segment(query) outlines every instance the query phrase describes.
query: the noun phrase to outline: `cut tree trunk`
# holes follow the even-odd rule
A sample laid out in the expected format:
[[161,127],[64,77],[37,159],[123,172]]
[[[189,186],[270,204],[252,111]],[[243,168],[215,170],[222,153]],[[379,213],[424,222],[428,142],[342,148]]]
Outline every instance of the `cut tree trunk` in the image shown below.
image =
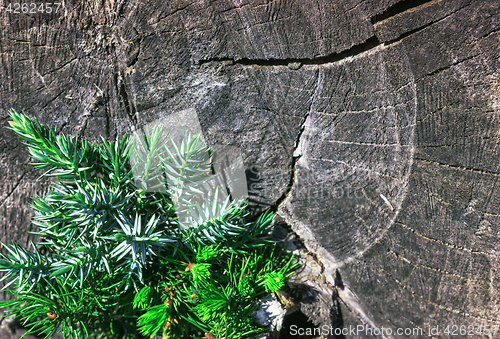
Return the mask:
[[[407,338],[445,337],[445,326],[499,326],[500,196],[500,60],[500,3],[496,1],[435,0],[431,1],[358,0],[320,1],[298,0],[154,0],[65,1],[57,13],[19,14],[6,11],[11,0],[0,0],[0,180],[5,186],[0,192],[0,241],[27,243],[32,237],[30,198],[45,191],[49,181],[36,181],[39,174],[29,164],[27,149],[7,126],[10,107],[38,118],[42,123],[54,125],[62,132],[97,140],[102,136],[110,139],[184,109],[195,108],[207,143],[238,147],[242,153],[249,183],[250,203],[257,210],[272,207],[306,246],[310,265],[295,283],[308,284],[316,291],[301,309],[317,323],[347,328],[360,325],[391,329],[392,334],[348,333],[345,338],[396,338],[396,329],[423,329]],[[428,333],[438,325],[440,334]]]

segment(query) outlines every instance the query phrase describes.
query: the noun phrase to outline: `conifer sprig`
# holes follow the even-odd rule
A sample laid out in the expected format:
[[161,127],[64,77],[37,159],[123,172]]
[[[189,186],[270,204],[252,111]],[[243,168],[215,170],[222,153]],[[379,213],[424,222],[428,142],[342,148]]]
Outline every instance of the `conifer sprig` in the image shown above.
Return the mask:
[[49,169],[43,174],[46,176],[56,176],[62,178],[72,179],[83,176],[82,172],[92,169],[92,161],[96,156],[95,148],[86,141],[78,145],[78,139],[73,137],[64,135],[60,136],[56,135],[55,129],[40,124],[37,119],[33,119],[12,110],[9,112],[12,119],[9,123],[12,129],[22,138],[27,141],[28,148],[32,159],[38,161],[33,164],[40,169]]
[[50,338],[58,331],[66,338],[139,338],[160,336],[164,338],[216,338],[247,339],[256,338],[266,330],[255,324],[252,314],[258,306],[258,300],[281,287],[297,265],[292,256],[269,237],[274,214],[267,211],[254,221],[247,220],[246,202],[220,198],[221,187],[209,186],[215,183],[210,161],[212,152],[199,136],[187,136],[178,144],[157,127],[141,136],[118,138],[96,144],[73,137],[58,134],[54,128],[45,126],[23,114],[11,111],[10,127],[25,141],[36,167],[46,171],[41,175],[59,178],[44,197],[35,197],[32,206],[35,211],[34,223],[40,240],[28,250],[15,243],[4,246],[6,253],[0,255],[0,271],[5,273],[2,279],[16,299],[0,302],[0,307],[10,308],[8,314],[15,314],[34,333]]

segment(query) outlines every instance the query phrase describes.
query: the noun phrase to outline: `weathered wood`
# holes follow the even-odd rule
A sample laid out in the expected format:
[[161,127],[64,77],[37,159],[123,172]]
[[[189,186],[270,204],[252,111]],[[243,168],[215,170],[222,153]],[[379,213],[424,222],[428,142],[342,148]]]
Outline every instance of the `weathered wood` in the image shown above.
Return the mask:
[[[392,329],[422,327],[424,338],[432,326],[498,324],[500,208],[498,132],[500,127],[499,43],[500,7],[497,1],[436,0],[432,1],[289,1],[281,0],[155,1],[143,2],[132,0],[66,3],[60,13],[29,15],[6,13],[7,0],[0,1],[0,123],[7,127],[7,109],[23,110],[62,131],[96,140],[102,135],[109,139],[183,109],[196,108],[207,143],[240,147],[248,175],[251,204],[258,209],[273,206],[319,260],[318,268],[305,256],[311,267],[300,277],[320,292],[315,305],[304,303],[302,310],[320,324],[333,323],[345,327],[365,324]],[[37,174],[29,165],[26,149],[11,131],[0,127],[0,181],[5,182],[0,194],[0,241],[29,241],[29,198],[45,189],[48,182],[36,182]],[[344,287],[334,292],[335,273],[338,269]],[[370,338],[364,334],[348,338]]]

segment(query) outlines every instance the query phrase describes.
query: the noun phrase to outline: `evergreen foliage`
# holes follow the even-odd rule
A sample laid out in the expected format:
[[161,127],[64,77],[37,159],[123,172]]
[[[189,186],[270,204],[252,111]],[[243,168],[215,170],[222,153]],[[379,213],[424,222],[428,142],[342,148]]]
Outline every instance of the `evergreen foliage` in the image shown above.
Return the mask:
[[[15,244],[3,245],[7,252],[0,255],[0,271],[5,272],[2,279],[16,299],[0,302],[0,306],[20,318],[29,331],[50,338],[57,332],[62,332],[65,338],[135,338],[160,336],[164,338],[256,338],[266,330],[254,324],[252,315],[258,306],[256,302],[272,291],[279,290],[297,265],[292,256],[268,238],[274,215],[267,211],[254,221],[248,221],[244,202],[226,200],[221,203],[217,193],[204,195],[200,188],[210,177],[211,166],[205,155],[212,153],[199,137],[186,136],[180,144],[165,138],[160,127],[148,132],[140,138],[122,138],[97,144],[56,133],[55,129],[45,126],[23,114],[11,111],[10,128],[24,139],[36,167],[45,170],[44,175],[58,178],[45,196],[35,198],[32,206],[35,211],[34,223],[38,228],[39,242],[29,250]],[[189,216],[179,221],[179,212]],[[203,196],[202,204],[196,198]]]

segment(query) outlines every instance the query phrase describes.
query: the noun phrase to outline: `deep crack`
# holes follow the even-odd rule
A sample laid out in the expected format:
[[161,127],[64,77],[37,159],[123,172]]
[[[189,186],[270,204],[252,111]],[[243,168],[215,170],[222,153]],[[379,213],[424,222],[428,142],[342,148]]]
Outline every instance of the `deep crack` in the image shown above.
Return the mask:
[[26,172],[25,171],[17,181],[13,188],[11,190],[4,199],[1,200],[3,201],[0,201],[0,206],[2,206],[12,195],[16,190],[21,183],[26,174]]
[[372,25],[377,23],[388,19],[423,5],[430,2],[434,1],[436,0],[407,0],[401,1],[396,3],[388,8],[382,13],[378,14],[371,18]]
[[114,80],[116,88],[117,93],[122,102],[124,106],[125,111],[130,119],[130,120],[134,126],[134,127],[138,126],[138,122],[136,117],[133,111],[133,107],[129,99],[125,84],[121,77],[119,73],[115,73],[114,76]]
[[[354,46],[344,51],[327,55],[322,57],[314,58],[296,58],[274,59],[252,59],[244,58],[240,59],[226,58],[212,58],[199,60],[199,65],[212,62],[230,62],[234,64],[240,65],[263,66],[287,66],[295,64],[308,65],[318,65],[336,62],[346,58],[355,56],[381,45],[380,42],[376,36],[372,36],[363,43]],[[301,67],[293,67],[292,65],[291,69],[298,69]]]
[[[296,166],[297,162],[301,156],[301,154],[296,155],[292,155],[291,162],[291,173],[289,181],[284,193],[279,197],[273,205],[269,208],[275,213],[277,212],[279,207],[286,199],[292,190],[295,182]],[[310,114],[310,109],[305,117],[298,135],[296,140],[294,154],[297,149],[302,146],[300,140],[302,136],[306,126],[305,126]]]

